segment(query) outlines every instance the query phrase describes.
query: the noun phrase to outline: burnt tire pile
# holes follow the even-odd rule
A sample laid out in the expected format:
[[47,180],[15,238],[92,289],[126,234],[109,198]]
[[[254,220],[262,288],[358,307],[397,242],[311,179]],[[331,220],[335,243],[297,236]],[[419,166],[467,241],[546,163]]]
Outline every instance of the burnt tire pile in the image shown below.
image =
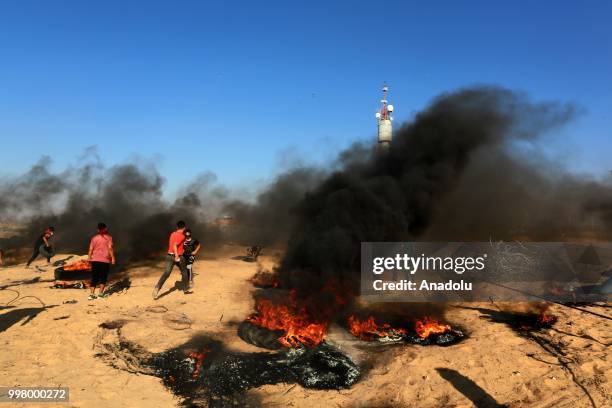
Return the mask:
[[277,340],[285,333],[281,330],[272,330],[252,324],[248,321],[243,321],[238,327],[237,335],[244,341],[255,346],[271,350],[277,350],[282,348],[281,343]]
[[432,334],[427,337],[423,338],[415,334],[407,335],[404,337],[404,341],[408,343],[416,344],[426,346],[430,345],[445,346],[449,346],[457,343],[462,340],[465,336],[462,331],[453,329],[445,333],[439,334]]
[[248,353],[214,352],[204,359],[201,370],[196,369],[196,361],[181,349],[174,349],[154,355],[143,364],[163,380],[165,385],[179,395],[186,397],[197,395],[203,390],[215,396],[226,396],[267,384],[286,383],[297,383],[306,388],[323,389],[339,389],[348,388],[358,381],[360,374],[358,366],[338,350],[324,342],[313,348],[295,348],[272,353]]

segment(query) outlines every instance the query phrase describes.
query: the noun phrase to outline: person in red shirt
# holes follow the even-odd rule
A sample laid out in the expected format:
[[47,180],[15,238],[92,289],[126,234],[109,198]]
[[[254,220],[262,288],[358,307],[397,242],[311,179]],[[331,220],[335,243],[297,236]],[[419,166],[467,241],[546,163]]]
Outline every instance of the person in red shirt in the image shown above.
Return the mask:
[[108,296],[104,292],[105,286],[107,282],[110,266],[115,264],[115,259],[113,247],[113,237],[109,235],[107,226],[103,223],[99,223],[97,227],[97,234],[92,237],[89,248],[88,257],[92,267],[91,292],[87,300],[92,300],[96,299],[95,291],[96,287],[100,286],[98,297],[104,298]]
[[184,250],[183,245],[185,238],[184,232],[186,228],[186,225],[184,221],[178,221],[176,230],[170,234],[169,240],[169,244],[166,259],[165,271],[164,271],[153,291],[153,299],[157,299],[160,290],[167,279],[170,275],[175,265],[179,267],[182,277],[182,286],[184,291],[188,291],[189,287],[189,280],[185,263],[183,260],[182,255]]

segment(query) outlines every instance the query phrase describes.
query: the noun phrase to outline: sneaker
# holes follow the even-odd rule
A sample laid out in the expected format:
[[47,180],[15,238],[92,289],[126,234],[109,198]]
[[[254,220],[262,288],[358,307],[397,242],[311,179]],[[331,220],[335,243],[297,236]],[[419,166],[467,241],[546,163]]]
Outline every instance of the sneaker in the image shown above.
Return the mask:
[[108,294],[105,292],[106,293],[99,294],[98,297],[101,298],[106,298],[110,295]]
[[184,291],[184,294],[189,295],[187,294],[192,294],[194,293],[192,289],[188,289]]
[[96,299],[97,298],[96,295],[91,295],[91,293],[88,297],[88,300],[91,301]]
[[159,290],[156,286],[153,290],[152,295],[153,299],[156,300],[157,300],[159,292]]

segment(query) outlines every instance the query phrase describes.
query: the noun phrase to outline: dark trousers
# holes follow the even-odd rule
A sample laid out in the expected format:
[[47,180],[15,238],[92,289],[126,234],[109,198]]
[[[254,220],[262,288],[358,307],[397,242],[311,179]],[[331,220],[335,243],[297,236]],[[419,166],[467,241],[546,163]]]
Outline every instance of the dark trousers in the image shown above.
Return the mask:
[[27,263],[27,267],[28,266],[40,255],[44,256],[47,260],[47,262],[50,262],[51,257],[53,256],[53,251],[52,253],[51,247],[46,248],[42,245],[34,248],[33,253],[31,257]]
[[92,268],[92,273],[91,286],[96,287],[101,284],[106,285],[110,269],[110,263],[93,261],[91,262]]
[[189,274],[183,257],[181,257],[179,262],[176,262],[174,255],[168,254],[166,257],[165,268],[164,272],[160,278],[156,286],[157,289],[160,290],[170,275],[174,267],[174,266],[178,266],[181,272],[181,282],[183,291],[189,289]]
[[[185,260],[185,266],[189,283],[189,288],[192,288],[193,286],[193,262],[188,261],[190,260]],[[184,259],[184,257],[181,258]]]

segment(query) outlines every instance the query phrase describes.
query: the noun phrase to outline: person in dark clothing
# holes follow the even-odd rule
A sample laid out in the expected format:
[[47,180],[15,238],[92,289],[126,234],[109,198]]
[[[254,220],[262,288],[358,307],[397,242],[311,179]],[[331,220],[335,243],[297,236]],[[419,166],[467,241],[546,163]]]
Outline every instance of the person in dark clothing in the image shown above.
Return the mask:
[[186,229],[184,232],[185,238],[183,245],[183,253],[182,257],[187,272],[188,280],[188,287],[185,291],[186,294],[190,294],[193,293],[193,265],[195,261],[195,258],[200,250],[201,246],[200,242],[196,239],[192,237],[192,233],[190,229]]
[[47,264],[49,264],[51,259],[54,255],[50,240],[54,234],[56,228],[50,226],[38,237],[34,245],[33,253],[31,257],[27,263],[26,267],[29,267],[32,262],[40,255],[41,255],[47,259]]

